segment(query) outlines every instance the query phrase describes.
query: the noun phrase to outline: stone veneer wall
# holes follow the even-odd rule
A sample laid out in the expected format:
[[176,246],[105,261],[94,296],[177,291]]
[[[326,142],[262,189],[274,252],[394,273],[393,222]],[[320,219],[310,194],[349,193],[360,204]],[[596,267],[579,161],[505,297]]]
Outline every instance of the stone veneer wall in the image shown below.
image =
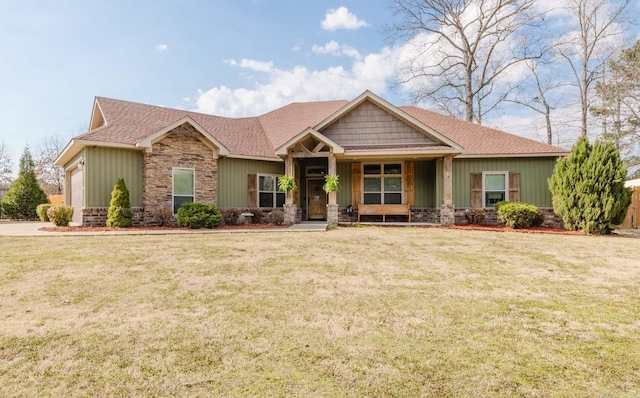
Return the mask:
[[[411,208],[411,218],[412,222],[432,223],[437,224],[441,222],[439,208]],[[544,213],[545,219],[541,227],[559,228],[563,227],[561,218],[555,214],[552,208],[538,208]],[[352,215],[347,214],[345,208],[339,208],[339,223],[353,223],[357,222],[357,209],[354,209]],[[483,225],[499,225],[495,209],[485,209],[486,216]],[[468,208],[455,208],[455,225],[466,225],[468,222],[465,216],[465,210]],[[403,220],[406,221],[406,216]]]
[[192,126],[185,124],[174,129],[163,139],[153,144],[151,152],[145,153],[143,163],[143,191],[144,221],[145,225],[156,225],[154,214],[161,208],[172,208],[172,171],[174,167],[195,169],[195,201],[208,204],[217,204],[217,161],[214,157],[214,151],[200,140],[201,134],[195,130]]
[[[106,226],[106,222],[108,217],[108,207],[96,207],[92,208],[83,208],[82,213],[82,226],[98,227],[102,227]],[[144,225],[144,209],[139,207],[132,207],[133,217],[132,221],[134,226],[140,226]]]

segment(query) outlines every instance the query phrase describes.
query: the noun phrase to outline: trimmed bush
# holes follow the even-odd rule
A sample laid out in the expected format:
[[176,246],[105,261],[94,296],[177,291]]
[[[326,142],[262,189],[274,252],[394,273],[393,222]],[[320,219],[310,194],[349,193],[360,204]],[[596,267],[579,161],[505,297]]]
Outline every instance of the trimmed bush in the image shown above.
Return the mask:
[[159,226],[164,226],[169,224],[170,223],[173,216],[172,209],[169,207],[160,207],[162,208],[158,208],[154,214],[154,218],[156,222]]
[[262,210],[258,208],[253,208],[248,211],[254,215],[251,218],[251,222],[255,224],[260,224],[264,222],[264,214]]
[[512,202],[506,201],[501,201],[494,204],[494,209],[498,212],[500,208],[506,204],[511,203]]
[[208,205],[196,202],[197,203],[185,203],[178,209],[177,220],[179,226],[188,227],[193,229],[206,228],[213,228],[218,226],[221,222],[222,216],[215,205]]
[[130,204],[129,192],[123,178],[117,180],[112,191],[112,196],[108,212],[108,217],[106,223],[107,227],[131,227],[133,214]]
[[74,211],[74,208],[70,206],[51,206],[47,211],[47,216],[50,221],[56,226],[68,226],[72,219]]
[[266,217],[267,222],[270,224],[278,225],[282,225],[284,222],[284,212],[276,209],[276,210],[271,211]]
[[36,207],[36,212],[38,216],[42,222],[48,222],[50,221],[48,217],[47,212],[52,206],[51,204],[41,204]]
[[222,214],[223,220],[225,225],[235,225],[237,222],[242,212],[238,209],[227,209],[222,212]]
[[519,229],[531,227],[538,217],[537,207],[532,205],[516,202],[510,202],[500,205],[497,211],[497,215],[499,220],[509,227]]
[[465,217],[469,223],[470,224],[480,224],[484,221],[486,214],[485,210],[483,209],[475,208],[473,209],[466,209],[465,212]]

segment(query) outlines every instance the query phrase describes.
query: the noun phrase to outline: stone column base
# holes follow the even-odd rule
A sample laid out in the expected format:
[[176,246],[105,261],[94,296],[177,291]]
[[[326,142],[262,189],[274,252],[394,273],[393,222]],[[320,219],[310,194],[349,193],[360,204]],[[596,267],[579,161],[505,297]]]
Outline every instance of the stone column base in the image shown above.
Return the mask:
[[327,207],[327,221],[330,226],[333,226],[338,224],[339,218],[339,206],[336,204],[328,204]]
[[442,205],[440,208],[441,225],[451,225],[455,224],[455,209],[454,205]]
[[290,204],[285,204],[284,207],[284,223],[287,224],[294,224],[298,222],[298,206],[294,204],[288,205]]

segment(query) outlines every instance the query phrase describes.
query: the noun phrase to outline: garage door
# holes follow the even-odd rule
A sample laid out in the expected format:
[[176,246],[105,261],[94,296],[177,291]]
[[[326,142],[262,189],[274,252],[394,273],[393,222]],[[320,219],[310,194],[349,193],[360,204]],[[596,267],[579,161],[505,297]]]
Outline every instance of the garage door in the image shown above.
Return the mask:
[[73,222],[76,223],[82,223],[83,192],[83,176],[82,169],[78,167],[74,169],[71,173],[71,190],[70,194],[71,206],[74,207]]

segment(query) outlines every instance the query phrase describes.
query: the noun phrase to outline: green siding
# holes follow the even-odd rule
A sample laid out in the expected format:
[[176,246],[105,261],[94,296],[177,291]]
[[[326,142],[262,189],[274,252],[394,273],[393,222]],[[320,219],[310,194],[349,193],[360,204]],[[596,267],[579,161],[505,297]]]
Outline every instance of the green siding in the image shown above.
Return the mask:
[[284,174],[284,162],[251,160],[231,158],[225,158],[223,159],[218,159],[218,207],[223,208],[244,207],[248,207],[248,187],[247,174]]
[[[470,174],[486,171],[497,171],[520,172],[521,193],[521,202],[532,204],[540,207],[552,207],[551,194],[548,189],[547,180],[552,174],[556,158],[535,158],[457,159],[453,159],[453,202],[456,207],[470,207]],[[438,184],[440,190],[438,194],[441,199],[441,179],[442,161],[439,161]]]
[[436,160],[429,160],[425,161],[414,161],[414,207],[423,208],[431,208],[436,207],[436,179],[435,175],[436,171]]
[[143,155],[141,151],[112,148],[85,148],[84,188],[84,199],[86,207],[108,207],[111,199],[111,193],[118,178],[124,178],[125,182],[130,194],[131,207],[142,207],[143,173]]
[[337,200],[340,207],[345,207],[349,205],[356,205],[352,203],[351,169],[351,162],[340,161],[336,163],[337,173],[339,177],[340,189],[337,193]]

